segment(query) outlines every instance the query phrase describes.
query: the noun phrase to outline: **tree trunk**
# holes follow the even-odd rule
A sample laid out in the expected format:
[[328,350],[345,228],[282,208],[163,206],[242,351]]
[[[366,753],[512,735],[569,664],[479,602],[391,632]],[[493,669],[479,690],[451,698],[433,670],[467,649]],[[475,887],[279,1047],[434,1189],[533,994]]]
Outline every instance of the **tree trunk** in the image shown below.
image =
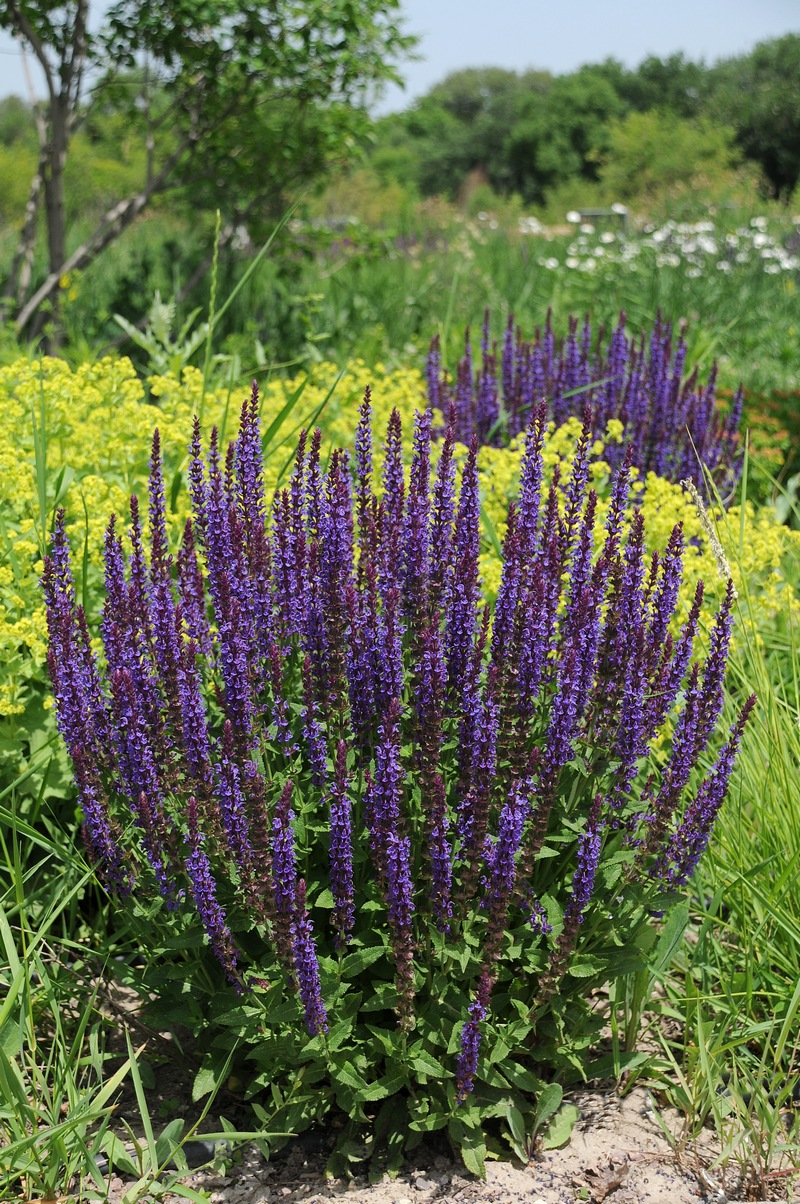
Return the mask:
[[[47,235],[49,276],[61,280],[66,258],[66,216],[64,190],[64,170],[67,154],[69,134],[68,118],[62,94],[51,107],[49,138],[44,157],[43,188]],[[48,316],[53,321],[53,333],[48,339],[48,349],[53,350],[60,344],[58,314],[60,298],[59,290],[55,289],[52,294],[49,314],[40,313],[30,332],[33,337],[40,333]]]
[[57,271],[51,270],[43,283],[26,302],[17,316],[15,323],[15,333],[20,336],[29,326],[32,333],[39,333],[43,325],[43,317],[39,311],[44,302],[56,295],[61,277],[73,271],[81,270],[90,264],[102,250],[116,239],[147,206],[155,193],[161,190],[168,180],[175,166],[185,151],[188,144],[188,139],[167,161],[146,187],[126,200],[115,205],[107,211],[90,237],[66,258],[62,258]]

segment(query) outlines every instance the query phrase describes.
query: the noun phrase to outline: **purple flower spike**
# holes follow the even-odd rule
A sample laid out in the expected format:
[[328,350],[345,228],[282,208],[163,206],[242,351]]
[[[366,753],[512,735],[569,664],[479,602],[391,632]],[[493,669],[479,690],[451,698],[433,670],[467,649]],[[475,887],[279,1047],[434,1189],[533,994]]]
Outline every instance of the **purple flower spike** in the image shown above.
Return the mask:
[[272,823],[271,868],[276,916],[275,937],[278,952],[284,962],[291,961],[291,935],[296,903],[297,881],[293,825],[294,814],[290,806],[294,783],[288,778],[276,804]]
[[655,863],[652,874],[673,887],[683,886],[691,877],[709,842],[714,823],[726,796],[730,778],[735,762],[744,729],[756,703],[756,695],[750,695],[737,720],[731,728],[729,739],[721,751],[712,772],[703,782],[695,798],[689,805],[682,821]]
[[481,1038],[479,1024],[487,1018],[493,983],[488,972],[484,971],[469,1010],[469,1018],[462,1029],[461,1044],[456,1073],[456,1102],[463,1104],[473,1089],[477,1069]]
[[203,840],[198,827],[197,809],[194,797],[190,797],[187,806],[190,851],[186,859],[186,870],[190,883],[193,898],[213,951],[224,970],[229,981],[240,994],[243,990],[241,978],[237,969],[237,955],[231,934],[227,925],[225,913],[218,901],[216,888],[211,871],[209,860],[203,849]]
[[346,946],[352,934],[355,921],[352,836],[351,803],[348,792],[347,751],[345,741],[339,741],[337,753],[335,775],[329,798],[330,824],[330,868],[331,886],[335,907],[333,921],[337,930],[336,941],[337,950]]
[[479,572],[478,563],[480,540],[480,509],[477,464],[477,440],[473,439],[466,465],[463,471],[455,531],[455,568],[445,629],[445,651],[448,673],[448,688],[455,699],[460,696],[470,656],[477,621]]
[[304,1010],[306,1026],[311,1036],[315,1036],[328,1030],[327,1014],[322,997],[318,962],[313,940],[313,932],[311,920],[307,910],[305,881],[301,879],[297,882],[296,901],[296,915],[293,926],[292,945],[295,971],[299,992]]
[[565,926],[574,918],[579,923],[583,922],[584,913],[592,896],[597,869],[599,864],[602,834],[602,826],[600,819],[602,797],[599,793],[595,798],[586,829],[579,841],[577,863],[572,885],[572,894],[565,910]]

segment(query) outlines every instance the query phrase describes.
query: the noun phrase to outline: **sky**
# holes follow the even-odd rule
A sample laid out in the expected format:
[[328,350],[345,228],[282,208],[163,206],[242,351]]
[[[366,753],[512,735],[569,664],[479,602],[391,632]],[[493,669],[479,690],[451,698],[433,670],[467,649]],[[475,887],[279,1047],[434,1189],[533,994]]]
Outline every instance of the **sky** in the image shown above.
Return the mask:
[[[387,112],[402,109],[452,71],[469,66],[497,66],[518,70],[534,67],[560,74],[612,56],[633,67],[650,53],[662,58],[681,50],[690,59],[710,61],[749,51],[757,42],[789,33],[800,33],[800,0],[651,0],[463,0],[401,0],[407,31],[421,36],[418,61],[402,65],[407,89],[390,88],[376,111]],[[14,93],[28,97],[19,49],[8,35],[0,32],[0,96]],[[92,4],[96,19],[106,6],[99,0]]]

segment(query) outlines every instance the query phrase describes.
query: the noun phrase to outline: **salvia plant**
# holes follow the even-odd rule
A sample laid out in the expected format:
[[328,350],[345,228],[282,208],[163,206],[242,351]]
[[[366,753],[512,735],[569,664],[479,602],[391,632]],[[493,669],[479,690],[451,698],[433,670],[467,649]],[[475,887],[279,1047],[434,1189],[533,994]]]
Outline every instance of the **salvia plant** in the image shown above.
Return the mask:
[[44,577],[58,723],[72,759],[88,847],[108,887],[138,923],[149,960],[145,984],[174,1018],[206,1029],[207,1058],[243,1047],[252,1066],[246,1079],[258,1116],[268,1116],[260,1093],[270,1090],[272,1127],[289,1133],[337,1104],[355,1125],[369,1121],[389,1152],[446,1125],[470,1167],[481,1171],[486,1118],[529,1116],[547,1081],[579,1077],[607,1016],[608,984],[644,969],[662,917],[699,862],[725,794],[752,698],[723,741],[716,738],[732,619],[732,585],[700,644],[702,584],[688,613],[676,614],[684,546],[680,525],[661,554],[646,555],[642,514],[628,509],[631,451],[618,470],[604,523],[587,480],[595,417],[588,411],[570,470],[543,482],[544,404],[530,414],[518,497],[509,510],[501,587],[494,607],[483,605],[479,573],[480,511],[475,435],[468,450],[456,443],[459,415],[453,408],[443,440],[432,442],[430,409],[417,414],[407,475],[399,414],[393,413],[375,468],[369,391],[363,402],[353,455],[336,449],[323,464],[320,432],[301,437],[290,482],[268,501],[263,484],[256,386],[225,456],[214,431],[205,456],[196,421],[188,470],[193,512],[174,560],[168,548],[159,436],[153,441],[147,529],[132,497],[128,552],[113,516],[105,540],[105,595],[97,643],[75,595],[63,514],[58,517]]
[[480,442],[499,446],[524,431],[539,400],[547,398],[549,418],[559,426],[571,416],[582,417],[587,403],[592,409],[592,434],[604,441],[610,420],[621,422],[623,442],[604,445],[603,458],[617,469],[628,449],[633,464],[643,472],[651,471],[672,481],[691,480],[705,494],[708,473],[723,499],[732,495],[741,473],[742,457],[739,440],[743,395],[739,389],[726,413],[719,408],[716,397],[716,364],[704,385],[695,369],[685,377],[687,349],[683,331],[674,340],[671,325],[659,317],[649,337],[628,338],[624,312],[606,345],[602,329],[594,337],[588,316],[580,327],[577,318],[571,318],[566,339],[556,340],[549,310],[543,329],[537,328],[532,341],[525,340],[510,314],[500,348],[491,338],[488,310],[482,328],[480,362],[474,364],[469,329],[466,333],[465,352],[452,379],[442,369],[439,336],[432,340],[426,368],[428,404],[446,415],[454,405],[456,438],[468,444],[474,434]]

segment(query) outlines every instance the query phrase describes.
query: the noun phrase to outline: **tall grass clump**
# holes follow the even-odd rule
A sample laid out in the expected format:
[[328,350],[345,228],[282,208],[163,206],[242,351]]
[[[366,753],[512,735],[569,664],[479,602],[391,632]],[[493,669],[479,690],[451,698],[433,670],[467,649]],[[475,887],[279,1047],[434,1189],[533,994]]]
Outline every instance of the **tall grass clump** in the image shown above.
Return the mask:
[[488,309],[482,327],[480,365],[474,365],[468,330],[465,351],[452,381],[442,372],[439,336],[432,340],[426,371],[429,406],[444,413],[453,405],[457,438],[467,443],[474,433],[481,444],[503,445],[524,430],[539,399],[548,398],[548,416],[559,426],[591,405],[593,436],[603,439],[610,421],[620,422],[624,443],[603,450],[612,467],[618,467],[627,446],[634,466],[672,481],[689,480],[705,490],[705,473],[709,473],[723,496],[732,496],[741,471],[739,432],[743,395],[739,389],[727,414],[723,414],[715,402],[716,365],[705,384],[700,383],[697,369],[685,377],[687,350],[683,329],[674,343],[671,325],[659,317],[648,337],[628,338],[624,312],[605,348],[602,329],[595,340],[588,315],[580,329],[576,318],[570,318],[568,335],[559,343],[554,336],[549,309],[543,329],[537,328],[533,341],[526,341],[510,315],[500,348],[491,341]]
[[[717,508],[718,537],[741,582],[736,617],[737,634],[729,661],[729,685],[734,696],[757,690],[759,704],[739,761],[736,785],[720,816],[708,856],[703,860],[691,890],[692,925],[698,938],[682,948],[666,981],[669,1006],[682,1022],[680,1039],[664,1045],[668,1055],[664,1078],[667,1092],[686,1115],[688,1135],[696,1138],[705,1123],[712,1122],[720,1138],[718,1165],[735,1167],[750,1193],[764,1198],[800,1159],[800,1124],[797,1067],[800,1050],[800,908],[795,869],[800,858],[800,693],[797,612],[790,604],[773,608],[771,616],[753,604],[752,583],[742,571],[754,534],[752,519],[743,508],[738,520]],[[800,555],[790,543],[783,561],[785,575],[796,590],[800,579]],[[745,470],[743,489],[753,487]]]
[[[193,512],[174,560],[168,548],[160,441],[154,437],[149,490],[149,536],[134,496],[126,555],[117,518],[107,526],[100,650],[75,595],[63,518],[59,516],[44,576],[57,721],[72,760],[89,853],[151,955],[143,986],[160,996],[161,1007],[208,1034],[211,1061],[241,1047],[251,1062],[251,1095],[269,1086],[289,1132],[338,1104],[357,1126],[368,1117],[391,1150],[445,1126],[473,1170],[483,1170],[484,1121],[516,1111],[532,1125],[536,1101],[548,1080],[580,1077],[605,1019],[591,993],[645,967],[660,921],[702,856],[726,790],[753,697],[718,737],[734,601],[732,584],[712,622],[706,656],[692,657],[703,607],[702,584],[682,620],[677,612],[685,540],[678,524],[661,554],[646,556],[642,513],[627,521],[630,454],[619,468],[604,524],[588,481],[592,433],[587,419],[565,480],[543,481],[544,406],[529,422],[519,493],[509,512],[499,593],[493,608],[481,599],[477,440],[461,458],[452,418],[439,445],[432,442],[430,410],[415,415],[410,473],[404,474],[400,414],[388,421],[380,480],[375,478],[369,394],[363,402],[353,455],[337,449],[323,465],[319,433],[300,439],[291,479],[268,506],[264,489],[256,387],[224,456],[215,432],[204,456],[197,422],[188,465]],[[645,766],[655,741],[662,747],[660,772]]]

